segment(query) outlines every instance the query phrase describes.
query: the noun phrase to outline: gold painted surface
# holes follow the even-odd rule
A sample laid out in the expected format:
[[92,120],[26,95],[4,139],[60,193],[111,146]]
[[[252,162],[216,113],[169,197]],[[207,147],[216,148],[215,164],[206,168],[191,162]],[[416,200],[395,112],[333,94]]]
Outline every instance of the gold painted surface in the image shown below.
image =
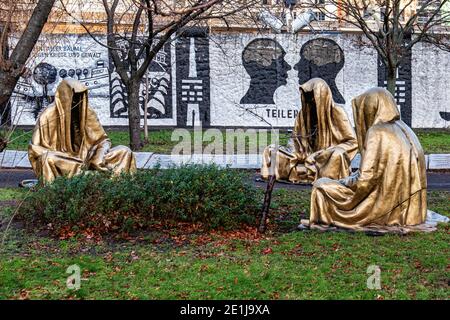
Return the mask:
[[382,229],[383,227],[416,225],[424,223],[426,218],[426,171],[424,154],[418,139],[412,130],[401,120],[394,98],[387,90],[380,88],[374,88],[355,98],[352,103],[359,148],[361,153],[361,163],[359,172],[345,179],[340,180],[320,179],[314,183],[311,199],[311,206],[310,225],[319,224],[355,229],[371,226]]
[[53,180],[58,176],[66,176],[71,177],[86,170],[112,171],[115,175],[124,172],[136,172],[136,158],[129,148],[124,146],[111,147],[111,143],[99,121],[96,114],[88,105],[88,92],[86,87],[81,83],[75,80],[63,80],[57,88],[54,103],[47,107],[38,118],[28,150],[28,155],[34,171],[38,177],[42,177],[44,181],[49,182]]
[[357,151],[357,142],[354,131],[343,108],[333,101],[331,90],[324,80],[317,78],[313,78],[300,87],[302,107],[296,119],[294,128],[293,139],[293,149],[281,147],[277,149],[273,144],[265,148],[263,155],[263,163],[260,175],[267,179],[270,175],[274,174],[278,180],[286,180],[296,183],[304,182],[309,183],[323,177],[338,179],[348,176],[350,172],[350,163]]

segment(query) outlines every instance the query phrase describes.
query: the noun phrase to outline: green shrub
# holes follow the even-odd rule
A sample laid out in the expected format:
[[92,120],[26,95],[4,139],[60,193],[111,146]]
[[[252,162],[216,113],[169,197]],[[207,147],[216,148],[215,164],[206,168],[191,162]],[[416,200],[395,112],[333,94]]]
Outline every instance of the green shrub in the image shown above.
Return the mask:
[[101,233],[121,232],[147,228],[156,222],[170,224],[177,222],[201,223],[206,228],[219,228],[230,229],[240,225],[254,223],[260,200],[256,189],[244,173],[229,169],[222,169],[216,166],[188,165],[175,168],[140,171],[134,175],[122,175],[114,178],[102,173],[90,173],[69,179],[61,177],[50,184],[39,188],[28,197],[21,207],[19,214],[28,225],[50,224],[54,231],[66,227],[81,229],[91,228]]

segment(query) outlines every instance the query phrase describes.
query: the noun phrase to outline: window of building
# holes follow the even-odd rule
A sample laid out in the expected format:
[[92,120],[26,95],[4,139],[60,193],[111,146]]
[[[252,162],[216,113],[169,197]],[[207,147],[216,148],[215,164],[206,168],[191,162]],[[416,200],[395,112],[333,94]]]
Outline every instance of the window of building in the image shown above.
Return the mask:
[[319,21],[324,21],[326,18],[325,13],[321,12],[316,12],[315,15],[316,15],[316,19]]
[[417,6],[417,14],[418,18],[417,21],[422,24],[427,23],[432,17],[433,21],[437,21],[440,20],[441,16],[439,11],[436,15],[435,12],[440,9],[441,0],[419,0]]

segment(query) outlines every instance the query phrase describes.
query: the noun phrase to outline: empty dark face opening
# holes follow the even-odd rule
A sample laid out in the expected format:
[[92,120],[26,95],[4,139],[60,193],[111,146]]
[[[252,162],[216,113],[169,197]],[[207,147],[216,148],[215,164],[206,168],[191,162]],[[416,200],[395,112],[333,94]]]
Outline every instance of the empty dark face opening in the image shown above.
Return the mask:
[[318,145],[318,140],[317,142],[318,136],[317,132],[318,130],[318,123],[317,108],[316,103],[314,97],[314,92],[312,91],[310,92],[303,92],[303,94],[305,105],[305,110],[304,115],[305,117],[304,122],[306,125],[306,130],[309,142],[312,150],[316,150],[316,146]]
[[74,93],[72,101],[71,110],[71,122],[70,129],[72,149],[75,152],[79,150],[81,143],[82,137],[80,129],[80,125],[82,108],[83,93]]

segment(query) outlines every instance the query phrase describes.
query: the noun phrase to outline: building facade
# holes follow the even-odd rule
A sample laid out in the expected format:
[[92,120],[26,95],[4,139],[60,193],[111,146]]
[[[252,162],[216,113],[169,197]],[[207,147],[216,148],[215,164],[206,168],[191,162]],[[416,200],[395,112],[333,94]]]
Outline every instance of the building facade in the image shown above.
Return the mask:
[[[369,45],[360,32],[337,27],[305,29],[298,33],[281,32],[276,34],[269,28],[257,28],[245,25],[227,29],[218,23],[201,27],[193,27],[172,38],[156,56],[141,84],[141,103],[142,123],[147,110],[149,127],[191,127],[199,124],[205,127],[261,127],[291,128],[300,109],[299,85],[314,77],[320,77],[326,80],[332,91],[334,100],[343,105],[351,119],[351,99],[372,87],[385,85],[385,71],[374,48]],[[124,126],[128,125],[127,93],[110,58],[108,50],[102,43],[106,43],[102,14],[102,10],[98,10],[98,16],[89,15],[92,24],[98,24],[95,39],[81,27],[76,18],[66,17],[64,22],[55,22],[42,37],[28,66],[29,71],[20,79],[12,99],[14,120],[21,125],[34,125],[39,114],[52,100],[57,86],[62,79],[73,78],[82,81],[89,89],[90,103],[104,126]],[[449,128],[450,122],[450,54],[426,44],[417,44],[398,71],[396,98],[403,120],[413,128]],[[281,11],[286,9],[284,4],[276,6]],[[277,5],[268,1],[267,6]]]

